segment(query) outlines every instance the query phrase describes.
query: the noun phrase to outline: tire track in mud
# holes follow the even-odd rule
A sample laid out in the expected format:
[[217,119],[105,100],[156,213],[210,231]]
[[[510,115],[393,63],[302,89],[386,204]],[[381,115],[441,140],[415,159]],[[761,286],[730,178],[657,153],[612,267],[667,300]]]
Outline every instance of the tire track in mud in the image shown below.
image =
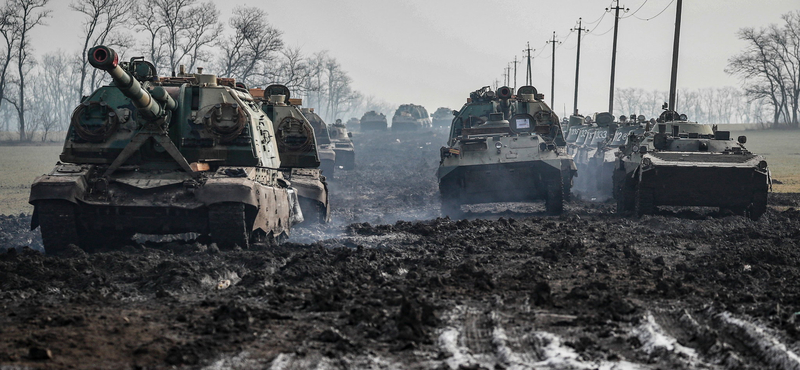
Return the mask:
[[[664,368],[753,369],[764,368],[797,369],[800,338],[800,211],[790,207],[800,204],[800,195],[775,195],[769,199],[775,206],[759,222],[702,211],[666,209],[656,215],[633,220],[615,216],[612,204],[571,201],[561,217],[543,217],[540,204],[512,204],[476,206],[464,221],[437,218],[439,205],[434,173],[438,159],[438,145],[430,132],[357,136],[359,170],[337,171],[333,207],[335,223],[296,230],[295,240],[277,247],[223,252],[196,241],[138,241],[119,251],[101,251],[54,258],[26,249],[0,254],[0,366],[66,368],[92,363],[105,368],[252,369],[339,368],[424,369],[488,368],[527,369],[647,369]],[[28,244],[28,217],[10,216],[0,219],[0,248]],[[31,348],[52,350],[53,359],[37,359],[30,356]]]

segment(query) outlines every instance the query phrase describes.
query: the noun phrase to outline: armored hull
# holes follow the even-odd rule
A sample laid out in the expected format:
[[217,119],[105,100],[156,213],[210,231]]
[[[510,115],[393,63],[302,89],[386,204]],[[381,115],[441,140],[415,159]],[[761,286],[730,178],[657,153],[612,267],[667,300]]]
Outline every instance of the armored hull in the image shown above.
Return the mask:
[[[437,174],[442,202],[442,213],[455,217],[461,215],[461,205],[494,202],[521,201],[526,202],[544,200],[547,212],[553,214],[561,213],[565,194],[568,190],[576,170],[572,157],[567,154],[563,145],[556,145],[559,140],[563,143],[563,137],[557,118],[544,103],[536,99],[535,88],[523,86],[520,98],[511,98],[510,89],[505,87],[500,90],[507,93],[498,96],[486,88],[473,92],[470,101],[464,106],[453,121],[448,146],[441,149],[441,159]],[[511,110],[518,114],[510,115]]]
[[155,234],[195,233],[206,234],[222,248],[247,247],[254,240],[279,239],[287,235],[291,226],[303,219],[294,190],[277,169],[280,165],[271,121],[260,111],[254,108],[253,98],[247,91],[238,89],[232,79],[220,79],[213,75],[184,74],[171,78],[158,78],[151,63],[135,59],[128,63],[119,63],[117,54],[107,47],[99,46],[88,51],[90,64],[109,73],[115,84],[100,88],[87,97],[74,112],[59,164],[50,174],[37,178],[32,185],[30,203],[34,205],[32,228],[40,226],[46,253],[61,254],[70,243],[86,249],[112,246],[131,237],[134,233]]
[[426,109],[422,106],[411,104],[406,104],[400,106],[396,111],[394,116],[392,119],[392,131],[402,131],[417,130],[425,128],[430,128],[432,125],[430,117]]
[[615,195],[619,212],[633,212],[638,215],[653,213],[658,206],[686,206],[713,207],[758,219],[766,210],[768,193],[771,181],[767,163],[762,156],[748,152],[742,144],[747,140],[741,136],[737,142],[729,138],[729,133],[724,131],[712,131],[710,127],[684,121],[663,121],[664,113],[657,132],[647,132],[632,136],[621,155],[614,173]]
[[261,103],[261,108],[276,125],[276,136],[281,162],[281,169],[296,191],[306,223],[316,222],[325,223],[330,221],[329,195],[326,177],[321,175],[321,162],[314,128],[298,108],[302,103],[302,99],[290,99],[291,91],[284,85],[271,85],[264,89],[250,89],[251,94]]
[[445,127],[449,127],[450,124],[453,118],[453,111],[449,108],[441,107],[436,110],[432,116],[432,127],[437,128]]
[[355,148],[351,138],[352,134],[348,131],[346,127],[337,120],[337,123],[335,123],[329,127],[332,147],[336,155],[335,160],[335,166],[344,170],[351,170],[355,168]]
[[384,114],[373,111],[365,112],[360,121],[361,129],[363,131],[386,131],[388,128],[387,120]]
[[336,165],[336,153],[333,146],[327,124],[323,121],[321,117],[314,112],[313,108],[302,108],[301,111],[313,128],[317,144],[317,152],[320,162],[320,168],[324,176],[329,180],[333,181]]

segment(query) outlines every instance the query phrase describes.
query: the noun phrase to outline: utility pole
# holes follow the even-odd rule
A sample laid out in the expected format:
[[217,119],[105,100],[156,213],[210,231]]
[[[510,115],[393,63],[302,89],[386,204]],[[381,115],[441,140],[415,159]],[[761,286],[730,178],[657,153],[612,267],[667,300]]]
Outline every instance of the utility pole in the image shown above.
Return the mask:
[[523,50],[523,52],[527,52],[527,64],[526,83],[524,83],[528,86],[533,86],[532,81],[531,60],[532,62],[531,55],[531,51],[535,51],[535,49],[531,49],[530,46],[529,41],[527,44],[527,48]]
[[682,0],[677,0],[676,18],[675,25],[674,39],[672,63],[671,79],[669,97],[669,110],[676,111],[676,96],[677,74],[678,63],[679,47],[681,20]]
[[615,68],[616,57],[617,43],[618,28],[619,16],[619,11],[622,10],[627,13],[630,9],[619,6],[619,0],[615,0],[616,2],[616,6],[611,8],[606,8],[606,11],[615,10],[614,36],[613,37],[612,59],[611,68],[610,93],[609,102],[609,111],[613,116],[614,96]]
[[508,67],[504,67],[502,75],[504,79],[503,81],[504,85],[507,85],[508,75]]
[[556,33],[554,30],[552,40],[548,40],[547,42],[552,44],[552,61],[551,84],[551,102],[550,106],[553,110],[554,102],[554,91],[555,79],[554,81],[555,75],[555,59],[556,55],[555,52],[557,43],[561,43],[556,39]]
[[574,100],[574,106],[573,115],[578,115],[578,91],[580,54],[581,38],[581,32],[584,31],[588,32],[589,30],[582,27],[582,18],[579,18],[579,23],[577,29],[571,29],[572,32],[577,30],[578,34],[577,48],[576,71],[575,77]]
[[516,94],[517,86],[517,63],[518,65],[519,61],[517,61],[517,56],[515,55],[513,63],[514,65],[514,83],[513,85],[514,91]]

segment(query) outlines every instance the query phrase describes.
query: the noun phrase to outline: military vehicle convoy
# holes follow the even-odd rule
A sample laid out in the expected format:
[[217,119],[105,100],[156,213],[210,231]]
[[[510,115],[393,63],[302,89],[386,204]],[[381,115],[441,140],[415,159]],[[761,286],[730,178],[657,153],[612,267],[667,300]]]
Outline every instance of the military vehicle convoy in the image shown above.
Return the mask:
[[355,168],[355,156],[354,145],[352,139],[352,133],[348,132],[347,127],[338,118],[336,122],[329,127],[333,149],[336,154],[336,160],[335,165],[344,170],[351,170]]
[[388,129],[388,125],[386,117],[383,113],[378,113],[375,111],[369,111],[364,114],[360,120],[361,127],[361,131],[384,131]]
[[501,87],[496,93],[487,86],[471,93],[467,102],[452,121],[448,143],[440,150],[440,163],[437,174],[442,204],[442,213],[454,217],[461,216],[461,205],[494,202],[545,200],[546,210],[548,214],[560,214],[563,209],[564,194],[568,193],[577,169],[571,156],[566,153],[566,145],[558,117],[543,101],[543,96],[532,86],[520,87],[515,97],[509,87]]
[[617,210],[621,213],[632,212],[637,215],[652,214],[658,206],[686,206],[715,207],[756,220],[766,211],[768,193],[771,181],[768,165],[763,157],[749,152],[744,146],[747,137],[741,136],[735,141],[730,138],[730,132],[716,130],[710,126],[688,121],[686,116],[670,110],[665,110],[656,122],[656,132],[647,127],[639,134],[636,129],[630,132],[628,141],[622,149],[614,174],[614,196],[617,201]]
[[442,127],[449,127],[450,124],[453,118],[453,111],[449,108],[444,107],[440,107],[433,113],[432,118],[432,126],[437,128]]
[[313,108],[301,108],[301,112],[310,124],[312,125],[317,142],[317,152],[321,163],[320,168],[328,180],[334,180],[334,175],[336,158],[336,154],[334,150],[327,124],[323,121],[321,117],[315,113]]
[[404,104],[397,108],[392,119],[392,131],[400,131],[417,130],[423,128],[430,128],[432,124],[429,114],[425,108],[421,106],[412,104]]
[[321,175],[320,167],[321,163],[318,152],[316,137],[312,126],[298,108],[303,102],[299,99],[292,99],[290,91],[285,85],[271,85],[264,89],[249,89],[250,93],[260,104],[262,109],[274,124],[275,133],[281,161],[281,168],[284,172],[284,177],[289,180],[297,193],[301,208],[306,222],[313,222],[326,223],[330,221],[329,193],[325,176]]
[[261,110],[246,89],[237,87],[234,80],[201,73],[187,74],[183,70],[175,77],[158,77],[152,63],[136,58],[121,63],[114,49],[98,45],[89,50],[87,58],[91,65],[109,74],[114,83],[99,88],[83,99],[73,112],[60,160],[51,173],[34,179],[29,200],[34,207],[31,228],[40,227],[46,253],[58,254],[65,252],[70,244],[89,249],[128,239],[135,233],[154,234],[200,233],[208,236],[222,248],[248,247],[253,240],[277,240],[287,235],[291,226],[303,220],[295,191],[283,176],[273,124]]

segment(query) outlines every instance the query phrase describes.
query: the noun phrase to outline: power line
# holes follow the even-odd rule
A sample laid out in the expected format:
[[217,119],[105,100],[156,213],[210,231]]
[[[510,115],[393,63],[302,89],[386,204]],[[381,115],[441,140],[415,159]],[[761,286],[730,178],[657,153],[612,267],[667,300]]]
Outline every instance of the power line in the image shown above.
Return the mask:
[[663,13],[673,4],[675,0],[672,0],[667,6],[654,16],[649,18],[642,18],[634,15],[635,18],[640,20],[647,21],[654,19],[659,16]]
[[645,0],[634,12],[627,16],[621,17],[621,19],[629,18],[630,17],[634,16],[638,11],[642,9],[642,7],[650,0]]

